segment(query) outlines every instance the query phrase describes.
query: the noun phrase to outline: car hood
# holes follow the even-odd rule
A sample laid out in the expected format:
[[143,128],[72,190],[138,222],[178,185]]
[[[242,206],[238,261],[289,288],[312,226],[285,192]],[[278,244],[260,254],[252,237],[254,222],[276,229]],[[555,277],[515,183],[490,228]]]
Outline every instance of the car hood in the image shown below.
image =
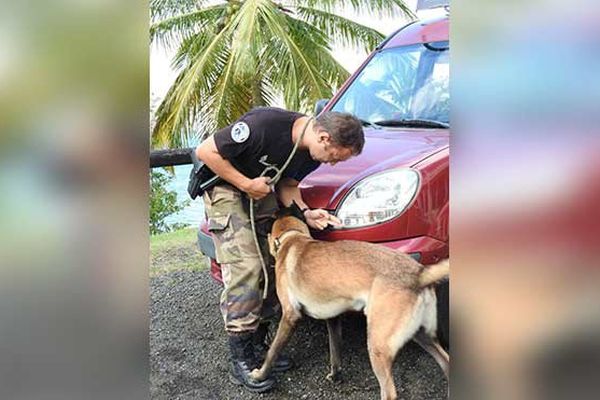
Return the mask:
[[449,142],[449,131],[445,129],[402,129],[384,128],[382,129],[365,129],[365,145],[361,154],[348,160],[333,166],[322,164],[319,168],[302,180],[300,187],[304,201],[312,208],[334,209],[347,191],[357,182],[365,177],[388,169],[402,167],[410,167],[442,149],[447,147]]

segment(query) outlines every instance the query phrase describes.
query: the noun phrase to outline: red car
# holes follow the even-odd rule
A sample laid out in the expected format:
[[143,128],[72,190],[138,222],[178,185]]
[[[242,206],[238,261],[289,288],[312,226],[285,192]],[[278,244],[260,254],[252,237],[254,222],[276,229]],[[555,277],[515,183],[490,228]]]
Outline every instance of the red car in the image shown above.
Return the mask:
[[[317,103],[316,114],[322,111],[340,111],[352,113],[363,121],[366,141],[362,155],[333,166],[323,165],[303,180],[300,185],[304,199],[311,208],[323,208],[333,213],[344,222],[343,228],[316,233],[314,237],[324,240],[352,239],[373,242],[408,253],[423,264],[430,264],[449,256],[448,237],[449,191],[449,29],[448,16],[410,23],[391,35],[381,43],[331,100],[323,100]],[[448,346],[448,283],[438,286],[438,330],[442,343]],[[204,224],[198,234],[201,251],[212,259],[211,268],[214,277],[220,281],[220,269],[214,258],[214,246]]]

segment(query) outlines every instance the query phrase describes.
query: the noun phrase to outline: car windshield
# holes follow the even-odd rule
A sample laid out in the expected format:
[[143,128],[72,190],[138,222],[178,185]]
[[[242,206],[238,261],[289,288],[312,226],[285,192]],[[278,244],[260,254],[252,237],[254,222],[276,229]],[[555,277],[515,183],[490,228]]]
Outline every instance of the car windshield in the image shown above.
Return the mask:
[[348,112],[371,124],[379,122],[394,126],[389,121],[433,121],[449,124],[449,41],[443,41],[385,49],[376,54],[334,105],[332,111]]

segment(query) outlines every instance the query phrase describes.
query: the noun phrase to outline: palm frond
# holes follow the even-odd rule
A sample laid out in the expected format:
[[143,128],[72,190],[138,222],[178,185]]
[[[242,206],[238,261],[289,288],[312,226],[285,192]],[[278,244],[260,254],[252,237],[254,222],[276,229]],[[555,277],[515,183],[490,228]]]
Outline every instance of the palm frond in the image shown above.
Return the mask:
[[275,88],[271,79],[267,76],[263,76],[261,81],[260,92],[260,99],[262,104],[269,105],[275,104],[277,100],[279,93]]
[[291,29],[290,33],[304,50],[310,59],[317,65],[317,69],[325,76],[327,81],[334,84],[342,83],[348,78],[348,73],[333,57],[331,53],[331,39],[329,35],[308,22],[288,16],[286,18]]
[[[291,29],[287,19],[285,17],[272,2],[263,0],[261,10],[267,28],[271,33],[273,42],[271,43],[274,47],[278,47],[281,53],[277,58],[284,69],[289,69],[288,73],[295,74],[298,93],[298,96],[303,96],[302,101],[295,101],[284,93],[284,98],[286,98],[286,105],[290,108],[296,109],[307,101],[314,101],[325,96],[329,92],[327,83],[323,78],[319,71],[307,56],[305,50],[298,42],[298,37],[295,37],[290,34]],[[287,57],[289,61],[282,60],[282,57]]]
[[172,16],[154,23],[150,27],[150,41],[153,42],[159,41],[159,44],[167,48],[171,48],[195,33],[200,32],[210,27],[216,27],[219,20],[224,14],[226,9],[226,5],[215,5],[183,14]]
[[236,64],[237,62],[235,53],[229,53],[225,67],[222,73],[217,80],[213,89],[213,95],[207,103],[208,113],[211,118],[205,129],[215,130],[215,128],[225,126],[245,112],[251,96],[247,86],[244,81],[236,78]]
[[367,52],[371,51],[384,39],[384,35],[375,30],[330,12],[304,7],[298,7],[298,16],[324,33],[332,42],[361,49]]
[[199,8],[207,0],[150,0],[149,4],[151,21],[154,22],[159,19],[163,19],[171,16],[188,13]]
[[301,87],[300,79],[297,72],[298,67],[295,63],[295,59],[289,57],[286,44],[279,40],[274,40],[269,47],[266,48],[261,59],[265,61],[261,63],[261,69],[266,80],[268,80],[275,92],[281,95],[287,108],[293,110],[301,110],[300,104],[298,100]]
[[205,29],[189,37],[185,38],[181,43],[171,63],[173,69],[176,70],[184,69],[198,59],[211,41],[214,39],[216,32],[210,29]]
[[403,0],[290,0],[294,6],[303,6],[323,10],[329,12],[333,12],[342,8],[349,7],[361,14],[368,14],[372,15],[393,17],[394,16],[403,15],[411,19],[415,18],[414,14]]
[[231,22],[233,33],[231,47],[236,60],[236,69],[239,75],[245,75],[250,76],[254,74],[257,68],[257,56],[266,43],[259,26],[264,22],[260,13],[260,9],[263,1],[259,0],[250,0],[243,3]]
[[193,137],[193,127],[196,116],[201,109],[202,101],[208,97],[223,68],[227,61],[225,53],[230,32],[227,28],[212,37],[198,52],[197,56],[179,75],[157,110],[157,118],[153,133],[153,145],[158,146],[169,145],[179,147]]
[[[287,42],[275,38],[267,48],[262,59],[268,60],[269,64],[263,67],[272,82],[272,86],[282,93],[286,108],[306,112],[311,111],[316,100],[323,98],[330,98],[334,90],[340,87],[350,74],[333,58],[326,34],[306,22],[285,14],[285,29],[290,38],[303,53],[303,58],[291,56]],[[314,82],[303,60],[310,60],[310,70],[319,77]]]

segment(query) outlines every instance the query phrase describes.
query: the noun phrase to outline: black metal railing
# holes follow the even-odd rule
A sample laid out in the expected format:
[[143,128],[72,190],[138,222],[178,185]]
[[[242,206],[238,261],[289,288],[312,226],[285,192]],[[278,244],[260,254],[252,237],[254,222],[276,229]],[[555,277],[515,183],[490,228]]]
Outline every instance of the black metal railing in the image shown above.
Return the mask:
[[192,160],[189,154],[196,149],[192,148],[179,148],[177,149],[172,149],[154,150],[150,152],[150,168],[181,165],[192,164]]

